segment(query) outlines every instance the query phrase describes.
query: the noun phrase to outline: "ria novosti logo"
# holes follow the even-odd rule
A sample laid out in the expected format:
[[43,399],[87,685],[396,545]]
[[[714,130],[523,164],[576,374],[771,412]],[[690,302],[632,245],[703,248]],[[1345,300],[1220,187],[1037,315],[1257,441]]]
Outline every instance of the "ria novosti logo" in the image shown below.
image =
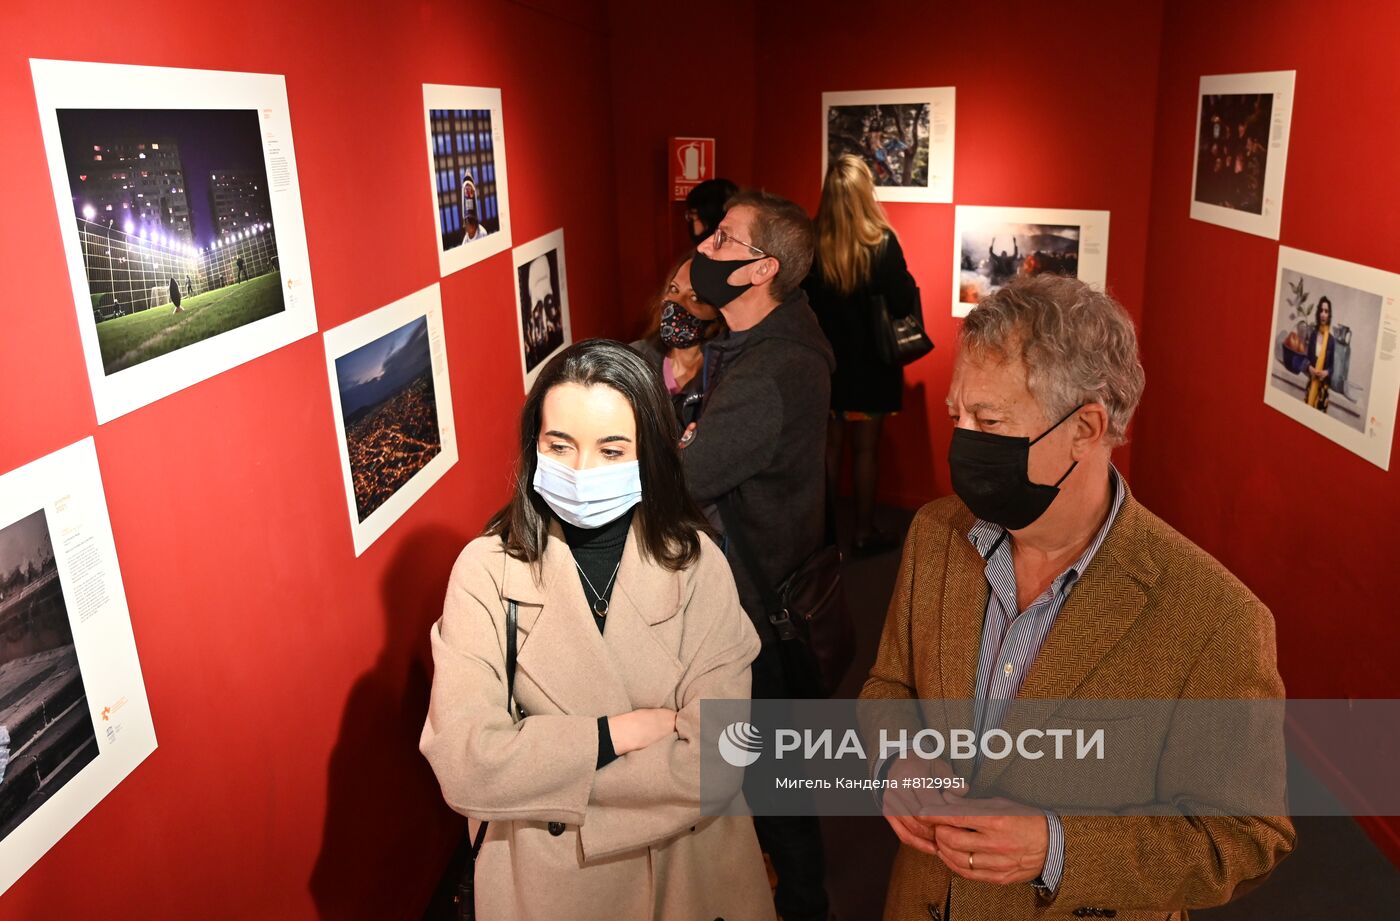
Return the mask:
[[721,734],[718,740],[718,748],[723,759],[732,767],[746,767],[756,762],[762,752],[762,736],[759,730],[750,723],[739,721],[730,724]]

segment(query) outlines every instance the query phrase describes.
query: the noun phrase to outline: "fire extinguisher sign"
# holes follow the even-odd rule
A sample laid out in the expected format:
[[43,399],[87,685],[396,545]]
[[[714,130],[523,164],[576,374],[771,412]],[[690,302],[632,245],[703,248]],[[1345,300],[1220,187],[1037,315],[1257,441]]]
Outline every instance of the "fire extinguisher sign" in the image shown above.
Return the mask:
[[672,201],[683,201],[691,190],[701,182],[715,177],[715,138],[674,137],[670,139],[670,178]]

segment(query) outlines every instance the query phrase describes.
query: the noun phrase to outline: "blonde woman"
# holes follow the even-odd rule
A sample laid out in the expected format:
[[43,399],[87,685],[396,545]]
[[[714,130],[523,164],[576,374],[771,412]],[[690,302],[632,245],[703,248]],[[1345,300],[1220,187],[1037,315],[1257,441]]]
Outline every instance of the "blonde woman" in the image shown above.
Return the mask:
[[817,244],[813,266],[803,286],[837,358],[831,389],[832,410],[827,443],[827,479],[829,496],[834,497],[840,476],[846,440],[850,442],[856,512],[855,551],[858,556],[897,547],[897,539],[876,530],[873,522],[880,432],[884,417],[902,408],[902,367],[882,362],[874,334],[878,299],[882,297],[891,317],[905,317],[915,308],[916,286],[908,271],[900,244],[875,196],[872,175],[862,159],[848,154],[838,157],[828,171],[816,220]]

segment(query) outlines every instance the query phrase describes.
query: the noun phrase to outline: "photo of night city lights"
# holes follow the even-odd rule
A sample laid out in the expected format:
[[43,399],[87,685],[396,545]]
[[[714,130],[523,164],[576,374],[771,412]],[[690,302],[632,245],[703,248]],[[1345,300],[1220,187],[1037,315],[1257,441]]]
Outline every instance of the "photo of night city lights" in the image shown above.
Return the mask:
[[458,460],[439,285],[435,284],[325,332],[324,340],[335,425],[354,549],[359,556],[415,504]]
[[359,521],[363,521],[441,451],[427,317],[422,316],[336,360],[339,393]]
[[108,375],[284,311],[280,266],[257,110],[151,110],[61,109],[56,112],[103,369]]

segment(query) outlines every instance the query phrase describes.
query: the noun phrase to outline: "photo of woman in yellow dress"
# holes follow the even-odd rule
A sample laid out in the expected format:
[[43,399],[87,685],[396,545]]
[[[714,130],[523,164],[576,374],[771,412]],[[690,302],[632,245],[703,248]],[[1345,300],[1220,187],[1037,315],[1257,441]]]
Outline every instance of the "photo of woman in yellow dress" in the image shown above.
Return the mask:
[[1330,389],[1330,378],[1333,366],[1335,344],[1331,334],[1332,307],[1329,299],[1325,296],[1319,299],[1317,310],[1317,324],[1309,338],[1306,369],[1310,379],[1306,396],[1307,405],[1326,413]]

